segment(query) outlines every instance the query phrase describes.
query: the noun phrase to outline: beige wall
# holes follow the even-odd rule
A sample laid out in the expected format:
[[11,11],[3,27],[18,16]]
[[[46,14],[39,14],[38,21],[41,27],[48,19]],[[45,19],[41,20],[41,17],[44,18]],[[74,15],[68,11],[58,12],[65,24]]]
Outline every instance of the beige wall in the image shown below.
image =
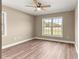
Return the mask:
[[76,44],[75,44],[77,52],[78,52],[78,32],[79,34],[78,29],[78,5],[75,10],[75,40]]
[[28,38],[32,38],[34,34],[34,24],[33,26],[34,22],[34,16],[29,15],[14,9],[4,6],[2,8],[3,12],[4,10],[7,14],[7,35],[2,37],[2,46],[9,45],[7,44],[12,44],[20,41],[28,39]]
[[48,18],[53,17],[62,16],[64,20],[64,38],[56,38],[57,39],[61,40],[60,39],[62,40],[73,41],[75,40],[75,36],[74,38],[75,34],[75,20],[74,11],[71,11],[69,12],[56,13],[48,15],[41,16],[37,16],[36,19],[35,25],[36,25],[35,31],[35,35],[36,37],[47,38],[53,38],[53,39],[56,37],[46,37],[41,35],[42,33],[42,19],[43,17]]

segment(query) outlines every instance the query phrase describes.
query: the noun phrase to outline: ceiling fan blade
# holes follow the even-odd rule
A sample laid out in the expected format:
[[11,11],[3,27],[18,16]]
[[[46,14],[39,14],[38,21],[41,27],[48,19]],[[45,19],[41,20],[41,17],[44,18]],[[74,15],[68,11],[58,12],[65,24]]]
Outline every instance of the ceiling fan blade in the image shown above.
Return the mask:
[[42,11],[46,11],[46,9],[45,8],[41,8]]
[[35,6],[25,5],[27,6],[25,7],[37,7]]
[[38,1],[37,0],[33,0],[34,4],[37,5],[38,5]]
[[52,7],[50,5],[46,5],[44,6],[40,6],[43,7]]

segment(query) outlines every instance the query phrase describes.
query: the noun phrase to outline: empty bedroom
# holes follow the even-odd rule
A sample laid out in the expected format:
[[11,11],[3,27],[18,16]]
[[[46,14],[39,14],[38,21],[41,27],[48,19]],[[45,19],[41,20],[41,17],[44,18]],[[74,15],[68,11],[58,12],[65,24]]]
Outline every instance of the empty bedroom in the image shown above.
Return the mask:
[[77,54],[78,56],[78,4],[77,0],[2,0],[2,59],[78,59]]

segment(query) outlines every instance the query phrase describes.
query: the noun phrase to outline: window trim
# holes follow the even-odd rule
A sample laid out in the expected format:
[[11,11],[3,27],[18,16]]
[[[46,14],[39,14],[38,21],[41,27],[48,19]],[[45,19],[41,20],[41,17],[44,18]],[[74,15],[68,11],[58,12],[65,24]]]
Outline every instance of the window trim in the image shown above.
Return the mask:
[[[4,34],[2,33],[2,37],[3,37],[7,35],[7,13],[5,11],[2,11],[2,14],[4,14],[3,18],[4,18],[4,21],[3,21],[3,19],[2,19],[2,24],[4,22],[4,27],[6,28],[4,29]],[[2,25],[3,25],[3,24]]]
[[[59,38],[64,38],[64,20],[62,16],[58,16],[54,17],[46,18],[48,17],[44,18],[46,17],[42,18],[42,36],[50,37]],[[62,36],[58,36],[48,35],[44,35],[43,32],[44,32],[43,27],[44,27],[43,24],[43,19],[50,19],[57,18],[57,17],[61,17],[63,19],[62,22],[63,26],[62,24],[62,30],[63,28],[62,33],[63,35]]]

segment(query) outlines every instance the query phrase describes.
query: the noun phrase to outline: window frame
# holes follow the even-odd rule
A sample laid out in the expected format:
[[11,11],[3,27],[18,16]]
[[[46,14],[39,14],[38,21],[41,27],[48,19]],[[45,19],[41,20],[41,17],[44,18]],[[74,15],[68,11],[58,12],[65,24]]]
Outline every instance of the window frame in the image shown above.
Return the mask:
[[[2,29],[2,37],[6,36],[7,35],[7,13],[5,11],[2,11],[2,26],[4,28],[4,33],[3,33],[3,29]],[[3,25],[3,24],[5,24]],[[4,27],[3,26],[4,26]]]
[[[59,38],[63,38],[64,36],[64,20],[62,16],[57,16],[55,17],[45,18],[46,17],[42,18],[42,36],[50,37]],[[43,27],[44,29],[43,23],[44,25],[43,20],[44,19],[50,19],[57,18],[57,17],[62,18],[62,25],[63,23],[62,28],[62,36],[54,36],[52,32],[51,35],[44,35],[43,32],[44,34],[44,30]],[[53,26],[53,24],[51,27],[51,31]],[[53,23],[53,20],[52,21]]]

